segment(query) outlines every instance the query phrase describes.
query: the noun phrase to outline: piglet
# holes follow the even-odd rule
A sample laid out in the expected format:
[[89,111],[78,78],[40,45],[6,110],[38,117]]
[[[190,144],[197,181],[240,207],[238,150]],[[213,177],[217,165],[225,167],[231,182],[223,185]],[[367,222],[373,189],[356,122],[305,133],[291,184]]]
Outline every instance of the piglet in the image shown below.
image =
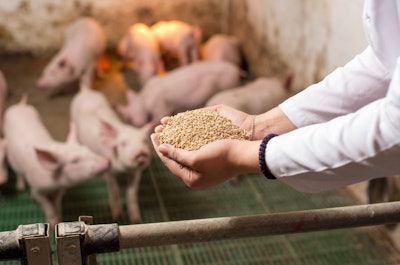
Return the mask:
[[73,126],[71,129],[66,143],[55,141],[50,135],[48,131],[45,127],[37,111],[33,106],[26,104],[25,97],[21,102],[11,106],[6,110],[4,118],[4,134],[8,144],[7,153],[7,158],[17,177],[17,189],[22,190],[25,186],[25,180],[30,187],[32,196],[41,206],[45,214],[47,220],[53,228],[61,219],[61,204],[65,189],[88,180],[100,174],[109,168],[109,160],[92,152],[87,148],[77,143]]
[[111,163],[110,169],[105,176],[108,190],[109,203],[113,219],[117,219],[122,214],[119,191],[117,180],[117,174],[126,172],[127,182],[126,196],[129,218],[132,223],[138,223],[141,221],[137,195],[142,172],[149,164],[151,158],[150,147],[148,137],[150,128],[148,126],[139,129],[122,122],[112,108],[107,99],[102,93],[82,86],[80,92],[73,98],[70,109],[70,113],[74,124],[76,125],[78,138],[79,142],[90,148],[92,151],[110,159]]
[[[159,73],[163,73],[164,67],[161,57],[159,43],[155,36],[153,35],[148,26],[142,23],[137,23],[130,26],[128,30],[118,44],[118,53],[123,59],[138,75],[140,85],[143,86],[149,78]],[[133,65],[129,63],[133,61]]]
[[[6,145],[7,147],[6,141],[2,136],[0,139],[0,185],[4,184],[7,182],[8,178],[8,174],[7,170],[5,154],[6,152]],[[7,87],[7,83],[5,78],[2,72],[0,70],[0,131],[2,131],[3,123],[3,114],[5,107],[5,103],[8,92]]]
[[273,77],[261,77],[243,86],[238,87],[225,91],[220,92],[216,94],[207,101],[206,106],[211,106],[219,104],[224,104],[253,115],[260,114],[266,112],[279,104],[289,97],[290,91],[290,76],[288,76],[286,81],[282,81],[281,79]]
[[162,53],[169,58],[178,59],[180,66],[195,62],[199,59],[199,48],[202,34],[201,29],[197,26],[193,26],[189,24],[182,21],[174,20],[169,21],[161,21],[151,26],[151,30],[158,40],[159,41]]
[[234,64],[239,67],[243,66],[242,65],[242,56],[239,39],[235,37],[222,34],[216,34],[211,37],[206,43],[201,46],[201,60],[223,60]]
[[61,49],[45,68],[41,76],[37,82],[37,86],[43,88],[53,88],[78,80],[85,85],[90,86],[92,81],[97,59],[103,54],[106,46],[106,37],[100,24],[95,19],[88,17],[83,17],[78,19],[67,27],[65,34],[65,40]]
[[158,123],[160,118],[179,112],[194,109],[203,106],[215,93],[238,86],[240,82],[241,74],[240,69],[230,63],[221,61],[205,61],[183,66],[170,72],[163,76],[151,78],[142,89],[139,93],[131,90],[127,90],[127,106],[118,105],[117,109],[123,117],[136,126],[142,126],[147,123],[153,124]]

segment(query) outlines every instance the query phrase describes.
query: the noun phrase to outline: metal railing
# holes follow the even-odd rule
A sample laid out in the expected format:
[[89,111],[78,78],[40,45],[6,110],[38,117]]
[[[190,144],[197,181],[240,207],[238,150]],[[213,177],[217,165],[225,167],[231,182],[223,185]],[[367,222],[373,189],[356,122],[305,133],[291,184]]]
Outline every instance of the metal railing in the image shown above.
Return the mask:
[[[131,225],[106,224],[94,225],[91,217],[81,217],[75,222],[65,222],[57,224],[55,228],[55,236],[57,247],[58,265],[96,265],[96,254],[117,251],[121,249],[219,240],[288,234],[337,229],[396,223],[400,222],[400,202],[384,203],[290,212],[215,218]],[[34,224],[32,225],[21,225],[14,231],[0,232],[0,260],[20,260],[23,265],[45,265],[52,264],[52,256],[48,224]]]

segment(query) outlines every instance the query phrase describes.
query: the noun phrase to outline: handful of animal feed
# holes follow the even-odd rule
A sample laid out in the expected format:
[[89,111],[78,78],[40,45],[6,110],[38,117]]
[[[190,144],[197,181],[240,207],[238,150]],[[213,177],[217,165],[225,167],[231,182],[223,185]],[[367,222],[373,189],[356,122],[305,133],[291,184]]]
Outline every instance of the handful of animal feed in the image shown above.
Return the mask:
[[172,146],[190,151],[199,149],[202,146],[216,140],[225,139],[229,139],[250,140],[250,134],[236,125],[232,123],[232,121],[222,116],[216,111],[205,110],[197,109],[199,110],[194,110],[183,112],[171,117],[167,124],[163,126],[163,129],[159,136],[159,142],[172,145]]

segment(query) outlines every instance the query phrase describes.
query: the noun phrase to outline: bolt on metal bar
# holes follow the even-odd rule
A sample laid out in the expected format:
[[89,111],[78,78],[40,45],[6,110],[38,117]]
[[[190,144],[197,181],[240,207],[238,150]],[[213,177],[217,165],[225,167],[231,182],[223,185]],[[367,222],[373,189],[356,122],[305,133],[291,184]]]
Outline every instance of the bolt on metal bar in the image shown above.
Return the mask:
[[193,220],[131,225],[119,226],[119,244],[121,249],[128,248],[199,242],[230,239],[298,233],[366,226],[395,223],[400,222],[400,202],[385,203],[365,205],[332,208],[312,210],[242,216],[214,218]]

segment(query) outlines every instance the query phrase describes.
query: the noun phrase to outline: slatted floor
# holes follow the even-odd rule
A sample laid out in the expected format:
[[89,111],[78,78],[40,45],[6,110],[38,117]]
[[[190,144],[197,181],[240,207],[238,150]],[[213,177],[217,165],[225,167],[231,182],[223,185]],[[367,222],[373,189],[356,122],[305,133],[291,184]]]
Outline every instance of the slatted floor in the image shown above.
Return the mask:
[[[230,240],[156,247],[146,247],[97,255],[98,264],[123,265],[246,265],[276,265],[280,264],[289,265],[400,265],[400,255],[385,238],[381,229],[377,227],[346,229],[299,234]],[[143,176],[139,192],[143,222],[147,223],[206,218],[313,209],[351,205],[355,203],[352,198],[341,191],[333,191],[315,194],[299,193],[277,181],[267,181],[261,176],[243,176],[238,186],[227,183],[205,190],[191,190],[186,187],[163,166],[158,159],[154,159],[153,163]],[[49,91],[38,90],[34,84],[50,58],[21,55],[0,55],[0,69],[5,73],[9,87],[8,104],[18,102],[23,93],[28,93],[28,102],[37,107],[52,135],[58,140],[64,140],[68,129],[68,107],[74,91],[54,97],[49,97]],[[111,219],[108,207],[106,188],[102,179],[96,179],[68,190],[64,198],[63,205],[64,221],[76,221],[79,215],[92,215],[96,224],[115,222]],[[29,190],[18,194],[15,190],[15,179],[11,176],[8,184],[0,187],[0,231],[15,230],[19,224],[27,224],[45,222],[43,214],[39,206],[30,199]],[[123,90],[125,85],[119,76],[118,63],[114,63],[115,68],[108,78],[101,80],[100,87],[108,86],[114,92]],[[127,214],[117,221],[121,225],[128,224]],[[21,264],[17,261],[0,261],[0,264]],[[119,184],[124,185],[122,177]],[[119,100],[113,96],[114,102]]]
[[[127,264],[148,265],[195,265],[275,264],[294,265],[298,264],[335,265],[339,264],[352,265],[391,265],[400,264],[400,255],[384,237],[380,227],[346,229],[298,234],[206,242],[154,247],[145,247],[129,250],[125,249],[118,252],[97,255],[98,264],[123,265]],[[281,212],[353,205],[354,202],[351,197],[342,191],[333,191],[316,194],[299,193],[279,182],[266,181],[263,177],[255,175],[243,176],[238,184],[225,183],[216,187],[201,191],[188,189],[155,158],[150,168],[145,171],[140,187],[140,206],[144,223],[254,214],[269,212]],[[68,190],[64,198],[63,209],[64,221],[76,221],[79,215],[93,215],[95,223],[112,223],[108,208],[106,188],[101,177]],[[18,225],[45,221],[43,215],[38,205],[31,200],[28,191],[17,193],[13,190],[13,177],[6,186],[0,187],[0,231],[14,230]],[[121,225],[129,224],[126,213],[117,222]],[[5,261],[0,264],[20,264],[16,261]],[[123,178],[120,178],[121,189],[124,185]]]

